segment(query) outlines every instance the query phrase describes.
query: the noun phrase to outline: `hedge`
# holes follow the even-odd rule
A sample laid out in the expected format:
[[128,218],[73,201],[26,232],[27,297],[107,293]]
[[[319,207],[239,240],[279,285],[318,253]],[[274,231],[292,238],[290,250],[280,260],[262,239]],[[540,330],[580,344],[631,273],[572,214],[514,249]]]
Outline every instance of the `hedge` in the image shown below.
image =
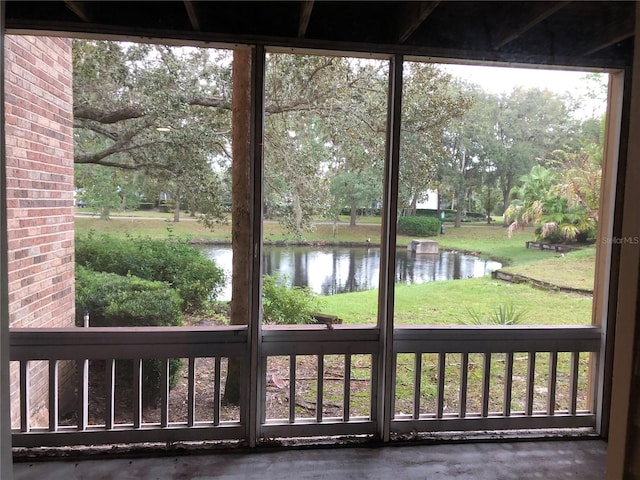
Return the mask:
[[208,300],[214,300],[225,284],[224,272],[211,260],[204,256],[202,252],[191,247],[184,241],[174,239],[166,240],[157,240],[144,237],[120,239],[107,235],[95,236],[91,233],[85,237],[77,237],[75,246],[76,262],[95,271],[113,273],[121,275],[132,275],[146,280],[166,282],[177,291],[182,299],[185,311],[192,312],[203,308]]
[[439,234],[441,225],[440,220],[436,218],[423,216],[403,216],[398,219],[397,229],[399,234],[411,236],[434,236]]

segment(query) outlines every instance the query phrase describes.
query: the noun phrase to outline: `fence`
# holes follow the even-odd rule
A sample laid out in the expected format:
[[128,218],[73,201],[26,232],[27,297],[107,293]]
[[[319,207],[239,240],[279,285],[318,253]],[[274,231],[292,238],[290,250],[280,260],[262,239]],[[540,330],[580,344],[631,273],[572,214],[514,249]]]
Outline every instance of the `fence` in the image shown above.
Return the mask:
[[[314,326],[264,327],[260,336],[258,385],[250,385],[248,332],[246,327],[162,327],[66,329],[15,329],[10,332],[11,360],[20,366],[20,427],[13,432],[14,446],[54,446],[89,444],[215,440],[246,440],[249,433],[247,419],[248,391],[257,390],[257,438],[348,435],[375,435],[380,428],[379,412],[384,401],[380,394],[380,330],[374,327]],[[601,333],[598,327],[447,327],[421,326],[394,329],[392,364],[392,417],[387,419],[392,434],[444,431],[587,427],[595,426],[593,390]],[[31,421],[29,362],[48,361],[49,402],[46,425]],[[76,362],[76,409],[72,412],[60,412],[57,370],[61,362]],[[229,375],[230,359],[235,361],[242,400],[239,407],[222,405],[222,397]],[[157,388],[150,394],[150,384]]]

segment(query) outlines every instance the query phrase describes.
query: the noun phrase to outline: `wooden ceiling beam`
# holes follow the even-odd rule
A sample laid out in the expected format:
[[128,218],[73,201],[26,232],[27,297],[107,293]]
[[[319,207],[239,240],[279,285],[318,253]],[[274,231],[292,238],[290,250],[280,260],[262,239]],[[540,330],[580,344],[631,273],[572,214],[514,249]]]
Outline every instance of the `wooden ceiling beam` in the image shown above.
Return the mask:
[[519,15],[519,19],[514,16],[511,17],[508,22],[504,22],[502,30],[496,34],[492,43],[494,50],[498,50],[519,37],[563,8],[571,2],[569,1],[560,1],[556,2],[531,2],[527,4],[522,4],[517,7],[526,13]]
[[88,23],[92,23],[91,16],[88,11],[87,7],[85,4],[86,2],[75,1],[69,0],[65,0],[65,5],[77,16],[84,22]]
[[306,34],[309,23],[314,5],[314,0],[305,0],[301,2],[300,8],[300,12],[297,38],[305,38]]
[[407,41],[419,26],[428,18],[441,1],[423,1],[421,2],[406,2],[404,5],[403,12],[398,16],[397,29],[397,42],[401,44]]
[[610,25],[606,28],[599,30],[601,33],[598,37],[593,39],[583,48],[583,56],[591,55],[632,37],[635,35],[635,20],[633,15],[622,16],[619,23]]
[[585,56],[591,55],[625,40],[632,38],[635,34],[635,29],[622,33],[603,42],[595,45],[587,49],[583,54]]
[[194,31],[201,31],[201,27],[198,14],[196,10],[196,7],[193,1],[189,0],[183,0],[184,5],[189,19],[192,27]]

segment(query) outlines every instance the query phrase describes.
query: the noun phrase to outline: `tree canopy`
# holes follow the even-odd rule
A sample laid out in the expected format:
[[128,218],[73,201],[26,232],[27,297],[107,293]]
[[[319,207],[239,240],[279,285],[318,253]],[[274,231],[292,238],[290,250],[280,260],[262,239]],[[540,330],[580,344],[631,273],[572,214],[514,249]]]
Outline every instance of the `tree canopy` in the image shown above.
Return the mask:
[[[73,41],[75,162],[78,166],[76,184],[88,199],[101,198],[100,213],[138,202],[154,202],[160,193],[168,195],[177,214],[182,208],[199,213],[208,225],[225,216],[230,209],[232,56],[230,51],[156,45],[77,40]],[[547,90],[518,88],[503,94],[489,94],[478,86],[456,80],[435,64],[406,62],[404,71],[399,206],[414,212],[418,203],[425,200],[429,191],[437,190],[444,206],[456,209],[458,222],[466,210],[503,210],[509,207],[512,191],[535,164],[567,172],[560,183],[570,203],[580,204],[597,220],[597,206],[592,194],[597,181],[597,151],[601,142],[599,121],[574,119],[575,101]],[[267,55],[266,74],[264,201],[266,215],[279,219],[294,233],[301,237],[315,216],[334,217],[347,210],[354,225],[359,212],[374,211],[381,203],[387,108],[388,62],[380,60],[279,53]],[[501,191],[502,201],[497,201],[495,191]]]

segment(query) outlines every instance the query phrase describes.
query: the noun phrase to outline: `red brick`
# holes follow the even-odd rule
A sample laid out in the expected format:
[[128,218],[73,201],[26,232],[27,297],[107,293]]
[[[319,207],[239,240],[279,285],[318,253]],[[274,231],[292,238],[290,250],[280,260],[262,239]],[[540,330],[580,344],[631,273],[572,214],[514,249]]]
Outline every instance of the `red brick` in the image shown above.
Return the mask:
[[[22,36],[6,36],[5,49],[6,148],[7,160],[7,214],[9,257],[9,313],[11,327],[65,327],[74,325],[73,206],[73,157],[71,43],[70,39]],[[30,366],[32,390],[32,410],[46,413],[47,380],[46,363],[32,362]],[[13,363],[11,369],[12,424],[20,420],[16,412],[19,389],[18,367]]]

